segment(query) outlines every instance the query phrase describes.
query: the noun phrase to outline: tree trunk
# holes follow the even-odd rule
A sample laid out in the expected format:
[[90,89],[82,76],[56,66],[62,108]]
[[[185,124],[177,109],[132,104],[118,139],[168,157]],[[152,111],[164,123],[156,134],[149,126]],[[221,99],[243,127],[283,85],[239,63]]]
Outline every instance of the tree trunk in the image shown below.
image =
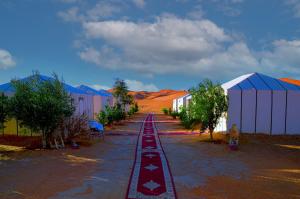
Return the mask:
[[209,128],[210,138],[212,142],[213,140],[213,131],[214,129],[213,128]]
[[47,146],[47,140],[45,131],[43,129],[42,134],[42,147],[45,149]]

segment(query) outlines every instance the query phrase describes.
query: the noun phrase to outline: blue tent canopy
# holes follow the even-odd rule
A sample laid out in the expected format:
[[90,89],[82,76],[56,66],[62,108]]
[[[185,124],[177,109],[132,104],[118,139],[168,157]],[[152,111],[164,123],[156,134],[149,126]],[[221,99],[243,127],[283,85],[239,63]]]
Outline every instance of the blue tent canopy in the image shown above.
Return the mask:
[[94,95],[98,95],[108,97],[112,96],[112,94],[104,90],[101,90],[97,91],[97,90],[92,88],[85,85],[81,85],[77,87],[79,89],[86,92],[87,93]]
[[[82,94],[89,94],[84,91],[83,91],[65,83],[63,83],[64,88],[67,92],[71,93]],[[5,92],[15,92],[15,89],[11,82],[7,83],[0,85],[0,91]],[[42,75],[40,75],[38,76],[40,81],[53,81],[54,79],[54,78]],[[30,80],[34,76],[30,76],[22,79],[19,80],[25,82]]]
[[233,84],[231,88],[228,89],[231,90],[248,90],[252,89],[257,90],[293,90],[300,91],[300,87],[283,81],[278,79],[274,78],[258,73],[253,73],[246,78],[235,84]]

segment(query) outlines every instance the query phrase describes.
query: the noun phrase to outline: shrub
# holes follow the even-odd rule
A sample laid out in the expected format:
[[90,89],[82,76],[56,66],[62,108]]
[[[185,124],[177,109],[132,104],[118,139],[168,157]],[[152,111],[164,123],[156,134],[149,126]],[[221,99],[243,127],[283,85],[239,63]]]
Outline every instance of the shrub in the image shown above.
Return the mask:
[[170,115],[174,118],[172,119],[176,119],[177,116],[179,116],[179,113],[176,111],[172,111]]
[[168,115],[168,108],[162,108],[162,112],[166,115]]
[[191,114],[189,114],[188,110],[186,108],[182,108],[180,113],[178,114],[182,124],[186,129],[191,129],[193,126],[195,122],[196,121],[192,118]]
[[168,110],[168,115],[171,115],[172,113],[172,109],[170,107]]
[[136,114],[139,110],[139,108],[138,103],[135,103],[134,107],[134,111]]
[[64,123],[65,127],[67,131],[67,139],[68,141],[72,141],[76,138],[80,138],[78,137],[85,138],[89,138],[90,132],[90,130],[88,124],[88,117],[84,114],[80,116],[74,116],[65,120]]
[[106,125],[108,124],[108,118],[106,113],[103,109],[102,112],[101,110],[97,116],[97,120],[100,121],[98,122],[105,126]]

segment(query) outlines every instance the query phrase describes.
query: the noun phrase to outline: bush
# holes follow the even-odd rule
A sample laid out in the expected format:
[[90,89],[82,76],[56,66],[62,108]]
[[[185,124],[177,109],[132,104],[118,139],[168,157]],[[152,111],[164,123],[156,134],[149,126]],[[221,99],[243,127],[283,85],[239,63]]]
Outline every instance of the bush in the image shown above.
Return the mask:
[[139,110],[139,108],[138,103],[135,103],[134,107],[134,111],[136,114]]
[[179,113],[176,111],[172,111],[170,115],[174,118],[172,119],[176,119],[177,116],[179,116]]
[[65,120],[64,122],[67,132],[67,139],[68,141],[72,141],[76,138],[80,138],[78,137],[85,138],[89,138],[90,132],[90,130],[88,124],[88,120],[87,116],[83,114],[84,115],[78,116],[74,116],[70,118]]
[[166,108],[162,108],[162,112],[166,115],[168,115],[168,109]]
[[108,124],[108,120],[106,112],[102,110],[102,112],[101,110],[97,116],[97,120],[100,121],[98,122],[105,126],[106,125]]
[[[114,123],[112,122],[118,122],[121,120],[126,119],[126,114],[123,110],[120,105],[116,104],[118,105],[112,106],[114,107],[107,106],[106,105],[105,110],[101,111],[97,116],[97,120],[102,124],[105,126],[106,125],[110,125]],[[135,110],[135,109],[132,108],[128,114],[133,114]]]
[[183,126],[187,129],[191,129],[193,126],[195,121],[192,117],[191,114],[189,114],[188,110],[186,108],[182,108],[180,113],[178,115],[180,119]]
[[170,107],[168,110],[168,115],[171,115],[172,113],[172,109]]

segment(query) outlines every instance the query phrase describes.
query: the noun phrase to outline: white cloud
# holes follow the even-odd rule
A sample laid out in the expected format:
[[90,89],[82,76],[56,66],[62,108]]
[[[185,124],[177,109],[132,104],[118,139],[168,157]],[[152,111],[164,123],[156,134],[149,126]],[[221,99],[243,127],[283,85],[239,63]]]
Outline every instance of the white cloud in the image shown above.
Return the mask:
[[108,90],[111,88],[109,86],[96,84],[91,84],[93,85],[88,85],[88,86],[97,90],[104,89],[104,90]]
[[145,5],[145,0],[132,0],[135,5],[140,8],[143,8]]
[[7,50],[1,49],[0,50],[0,69],[6,69],[8,68],[13,67],[17,64],[16,63],[11,54]]
[[127,79],[125,81],[128,86],[129,90],[136,91],[157,91],[159,90],[155,85],[151,83],[152,84],[144,84],[143,82],[135,80],[131,80]]
[[106,68],[117,70],[131,70],[136,71],[142,74],[183,74],[198,75],[202,77],[223,78],[232,77],[236,75],[255,71],[260,72],[266,72],[270,74],[271,70],[281,71],[281,74],[295,74],[300,75],[300,63],[299,59],[300,55],[300,41],[295,40],[293,41],[281,40],[275,41],[269,49],[264,51],[255,51],[250,49],[245,42],[226,32],[220,27],[208,20],[203,19],[197,20],[176,18],[178,17],[164,16],[166,17],[159,17],[154,23],[138,23],[127,21],[112,21],[92,22],[84,23],[83,25],[87,38],[93,40],[101,40],[105,42],[105,46],[98,48],[92,47],[83,49],[79,54],[82,59]]
[[276,70],[277,73],[288,74],[292,74],[300,76],[300,40],[294,40],[290,41],[284,40],[277,40],[273,42],[273,46],[271,51],[265,51],[261,53],[261,64],[265,66],[271,67]]
[[112,3],[113,2],[100,1],[90,9],[80,12],[80,11],[79,7],[74,6],[64,11],[60,11],[57,13],[58,17],[62,18],[64,21],[69,22],[77,22],[92,21],[96,21],[110,17],[117,13],[121,11],[120,5]]
[[68,22],[79,22],[83,20],[84,19],[83,16],[79,15],[79,8],[77,7],[73,7],[65,11],[61,11],[56,14],[65,21]]
[[293,9],[294,15],[296,18],[300,18],[300,0],[285,0],[285,3],[291,7]]
[[116,13],[120,12],[120,8],[116,5],[108,2],[98,2],[93,8],[87,11],[87,16],[89,20],[96,21],[104,18],[109,17]]

